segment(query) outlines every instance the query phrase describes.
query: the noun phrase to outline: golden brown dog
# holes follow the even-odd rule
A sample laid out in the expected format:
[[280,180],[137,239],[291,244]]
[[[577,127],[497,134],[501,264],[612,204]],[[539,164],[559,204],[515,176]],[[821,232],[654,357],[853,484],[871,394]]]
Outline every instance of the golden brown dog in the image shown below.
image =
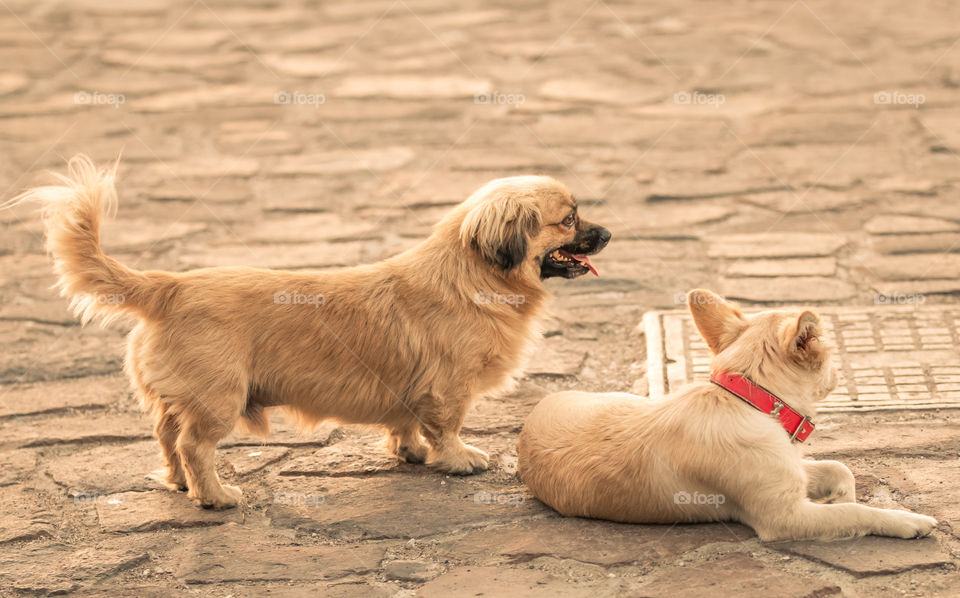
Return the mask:
[[930,517],[901,510],[883,509],[857,504],[853,474],[841,462],[805,460],[780,420],[770,416],[790,407],[798,415],[813,415],[816,403],[832,392],[838,378],[829,358],[830,349],[820,341],[821,322],[813,312],[768,311],[749,317],[710,291],[691,291],[688,300],[695,324],[714,354],[713,370],[746,377],[781,399],[766,414],[722,387],[705,382],[692,384],[658,401],[621,393],[563,392],[544,398],[527,418],[518,443],[518,473],[536,496],[562,514],[637,523],[662,523],[736,520],[751,526],[762,540],[787,539],[833,539],[871,534],[907,538],[929,535],[938,522]]
[[219,509],[236,505],[241,490],[221,484],[214,469],[214,446],[241,422],[254,431],[267,434],[266,408],[285,407],[307,423],[326,421],[383,425],[389,432],[388,447],[408,462],[425,462],[449,473],[467,474],[486,469],[489,456],[458,438],[466,410],[475,397],[501,390],[521,366],[549,294],[543,279],[554,276],[572,278],[595,270],[587,256],[603,249],[610,237],[608,230],[580,219],[575,201],[560,183],[548,177],[528,176],[496,180],[481,188],[437,224],[432,235],[413,249],[381,262],[332,272],[296,272],[240,267],[207,268],[182,273],[131,270],[103,253],[99,244],[100,215],[116,206],[115,169],[98,171],[86,157],[71,159],[68,176],[59,176],[62,185],[32,189],[13,201],[40,200],[45,206],[48,249],[54,258],[59,287],[83,322],[130,316],[138,323],[129,336],[125,368],[142,400],[156,415],[155,431],[166,463],[165,480],[171,488],[184,488],[202,505]]

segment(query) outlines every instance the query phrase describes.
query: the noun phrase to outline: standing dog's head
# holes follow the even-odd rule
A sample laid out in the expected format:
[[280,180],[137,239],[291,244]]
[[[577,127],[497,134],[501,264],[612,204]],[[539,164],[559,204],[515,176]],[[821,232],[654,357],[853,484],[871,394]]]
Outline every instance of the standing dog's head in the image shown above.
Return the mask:
[[611,236],[609,230],[580,218],[577,204],[567,189],[555,179],[544,176],[520,176],[494,180],[478,190],[464,202],[459,232],[460,241],[468,250],[475,251],[489,264],[506,272],[518,272],[522,275],[543,279],[556,276],[574,278],[589,272],[598,273],[588,257],[604,248]]
[[742,373],[764,387],[783,394],[783,398],[794,397],[805,401],[807,408],[812,410],[812,403],[824,399],[837,385],[837,372],[830,359],[832,348],[824,342],[821,319],[813,311],[766,311],[747,317],[736,307],[719,296],[707,290],[693,290],[688,295],[687,300],[695,324],[714,355],[713,368]]

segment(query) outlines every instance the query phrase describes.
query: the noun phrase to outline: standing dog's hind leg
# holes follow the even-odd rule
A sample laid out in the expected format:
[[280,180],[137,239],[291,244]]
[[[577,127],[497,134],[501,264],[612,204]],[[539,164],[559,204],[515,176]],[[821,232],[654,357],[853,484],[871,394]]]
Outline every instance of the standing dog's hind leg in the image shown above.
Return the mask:
[[168,405],[161,403],[156,408],[157,416],[154,433],[159,442],[165,463],[165,469],[154,473],[149,476],[163,483],[172,490],[187,491],[187,482],[180,456],[177,450],[177,440],[180,433],[180,425],[176,414]]
[[[239,487],[221,484],[215,466],[215,449],[218,442],[232,431],[240,415],[240,406],[243,401],[229,402],[222,400],[204,402],[202,398],[192,397],[190,413],[183,413],[180,419],[181,431],[177,441],[177,451],[180,456],[186,477],[188,489],[188,496],[197,500],[202,507],[220,509],[237,506],[242,493]],[[212,405],[220,407],[217,411],[210,410]]]
[[404,427],[392,429],[388,440],[388,451],[409,463],[421,464],[426,461],[429,448],[421,435],[419,424],[414,423]]

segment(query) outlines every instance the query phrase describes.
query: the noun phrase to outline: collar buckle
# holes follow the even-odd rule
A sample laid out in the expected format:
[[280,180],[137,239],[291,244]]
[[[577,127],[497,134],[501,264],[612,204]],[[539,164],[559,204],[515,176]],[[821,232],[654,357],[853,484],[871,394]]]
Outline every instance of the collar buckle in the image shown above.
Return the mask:
[[792,434],[790,438],[791,442],[796,441],[798,436],[806,425],[812,419],[808,416],[803,416],[801,420]]

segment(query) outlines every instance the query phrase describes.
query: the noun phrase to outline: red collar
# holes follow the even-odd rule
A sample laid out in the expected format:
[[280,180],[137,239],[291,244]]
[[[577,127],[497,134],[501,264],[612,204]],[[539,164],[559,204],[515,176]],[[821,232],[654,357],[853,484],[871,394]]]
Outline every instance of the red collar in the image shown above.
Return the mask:
[[802,442],[813,432],[815,426],[808,417],[800,414],[783,401],[765,389],[746,378],[731,372],[716,372],[711,373],[711,382],[733,394],[762,412],[776,418],[792,439]]

